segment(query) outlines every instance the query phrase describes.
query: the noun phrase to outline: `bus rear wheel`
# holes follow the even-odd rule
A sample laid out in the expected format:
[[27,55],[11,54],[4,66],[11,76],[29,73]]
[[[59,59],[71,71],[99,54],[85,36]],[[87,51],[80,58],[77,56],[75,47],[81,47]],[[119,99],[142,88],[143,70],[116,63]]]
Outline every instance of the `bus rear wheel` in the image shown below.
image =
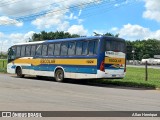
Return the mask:
[[64,81],[64,73],[62,69],[58,69],[57,71],[56,69],[55,75],[55,79],[57,82],[61,82]]
[[24,76],[22,73],[22,69],[19,67],[17,67],[16,70],[17,77],[23,78]]

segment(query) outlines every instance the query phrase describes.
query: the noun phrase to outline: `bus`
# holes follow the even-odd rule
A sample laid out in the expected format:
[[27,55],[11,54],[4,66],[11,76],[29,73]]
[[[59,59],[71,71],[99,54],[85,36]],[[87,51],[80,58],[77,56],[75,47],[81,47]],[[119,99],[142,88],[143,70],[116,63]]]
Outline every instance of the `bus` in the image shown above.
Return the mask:
[[76,79],[111,78],[115,79],[118,78],[124,78],[126,71],[126,47],[125,40],[120,38],[105,36],[96,36],[92,37],[88,37],[72,38],[63,39],[49,40],[34,42],[22,43],[16,44],[10,47],[8,51],[8,58],[7,71],[8,73],[17,74],[17,77],[23,77],[27,75],[43,76],[54,77],[56,81],[60,82],[67,78]]

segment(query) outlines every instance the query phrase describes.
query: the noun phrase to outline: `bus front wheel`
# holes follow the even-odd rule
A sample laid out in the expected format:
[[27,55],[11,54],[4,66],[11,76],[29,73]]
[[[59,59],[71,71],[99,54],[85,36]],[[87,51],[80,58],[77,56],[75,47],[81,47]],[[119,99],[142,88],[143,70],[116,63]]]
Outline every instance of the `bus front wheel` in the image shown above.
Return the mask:
[[22,74],[22,70],[21,67],[17,67],[16,70],[17,77],[23,78],[25,76]]
[[55,80],[58,82],[62,82],[64,79],[64,73],[62,69],[57,69],[55,73]]

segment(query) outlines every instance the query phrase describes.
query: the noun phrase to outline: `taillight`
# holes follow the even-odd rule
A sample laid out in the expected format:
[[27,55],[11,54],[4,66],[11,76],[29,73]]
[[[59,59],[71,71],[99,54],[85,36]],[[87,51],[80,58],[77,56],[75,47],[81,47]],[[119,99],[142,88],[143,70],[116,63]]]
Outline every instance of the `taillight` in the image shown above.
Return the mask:
[[125,61],[125,65],[124,72],[126,72],[126,58]]
[[103,71],[105,71],[104,62],[105,61],[102,61],[100,66],[100,70]]

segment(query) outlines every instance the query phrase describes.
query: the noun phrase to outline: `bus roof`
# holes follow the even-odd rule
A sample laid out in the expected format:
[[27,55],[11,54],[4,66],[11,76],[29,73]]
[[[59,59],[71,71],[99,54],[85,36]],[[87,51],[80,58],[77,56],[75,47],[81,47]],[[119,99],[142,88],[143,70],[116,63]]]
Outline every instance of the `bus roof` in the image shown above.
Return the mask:
[[23,43],[18,43],[14,45],[22,45],[35,44],[45,43],[56,42],[61,42],[65,40],[66,41],[79,40],[83,40],[84,39],[88,40],[95,39],[105,38],[108,39],[106,38],[111,39],[115,39],[113,40],[117,39],[116,40],[124,41],[125,40],[120,38],[109,36],[93,36],[89,37],[83,37],[75,38],[71,38],[57,39],[50,40],[40,41],[33,42]]

